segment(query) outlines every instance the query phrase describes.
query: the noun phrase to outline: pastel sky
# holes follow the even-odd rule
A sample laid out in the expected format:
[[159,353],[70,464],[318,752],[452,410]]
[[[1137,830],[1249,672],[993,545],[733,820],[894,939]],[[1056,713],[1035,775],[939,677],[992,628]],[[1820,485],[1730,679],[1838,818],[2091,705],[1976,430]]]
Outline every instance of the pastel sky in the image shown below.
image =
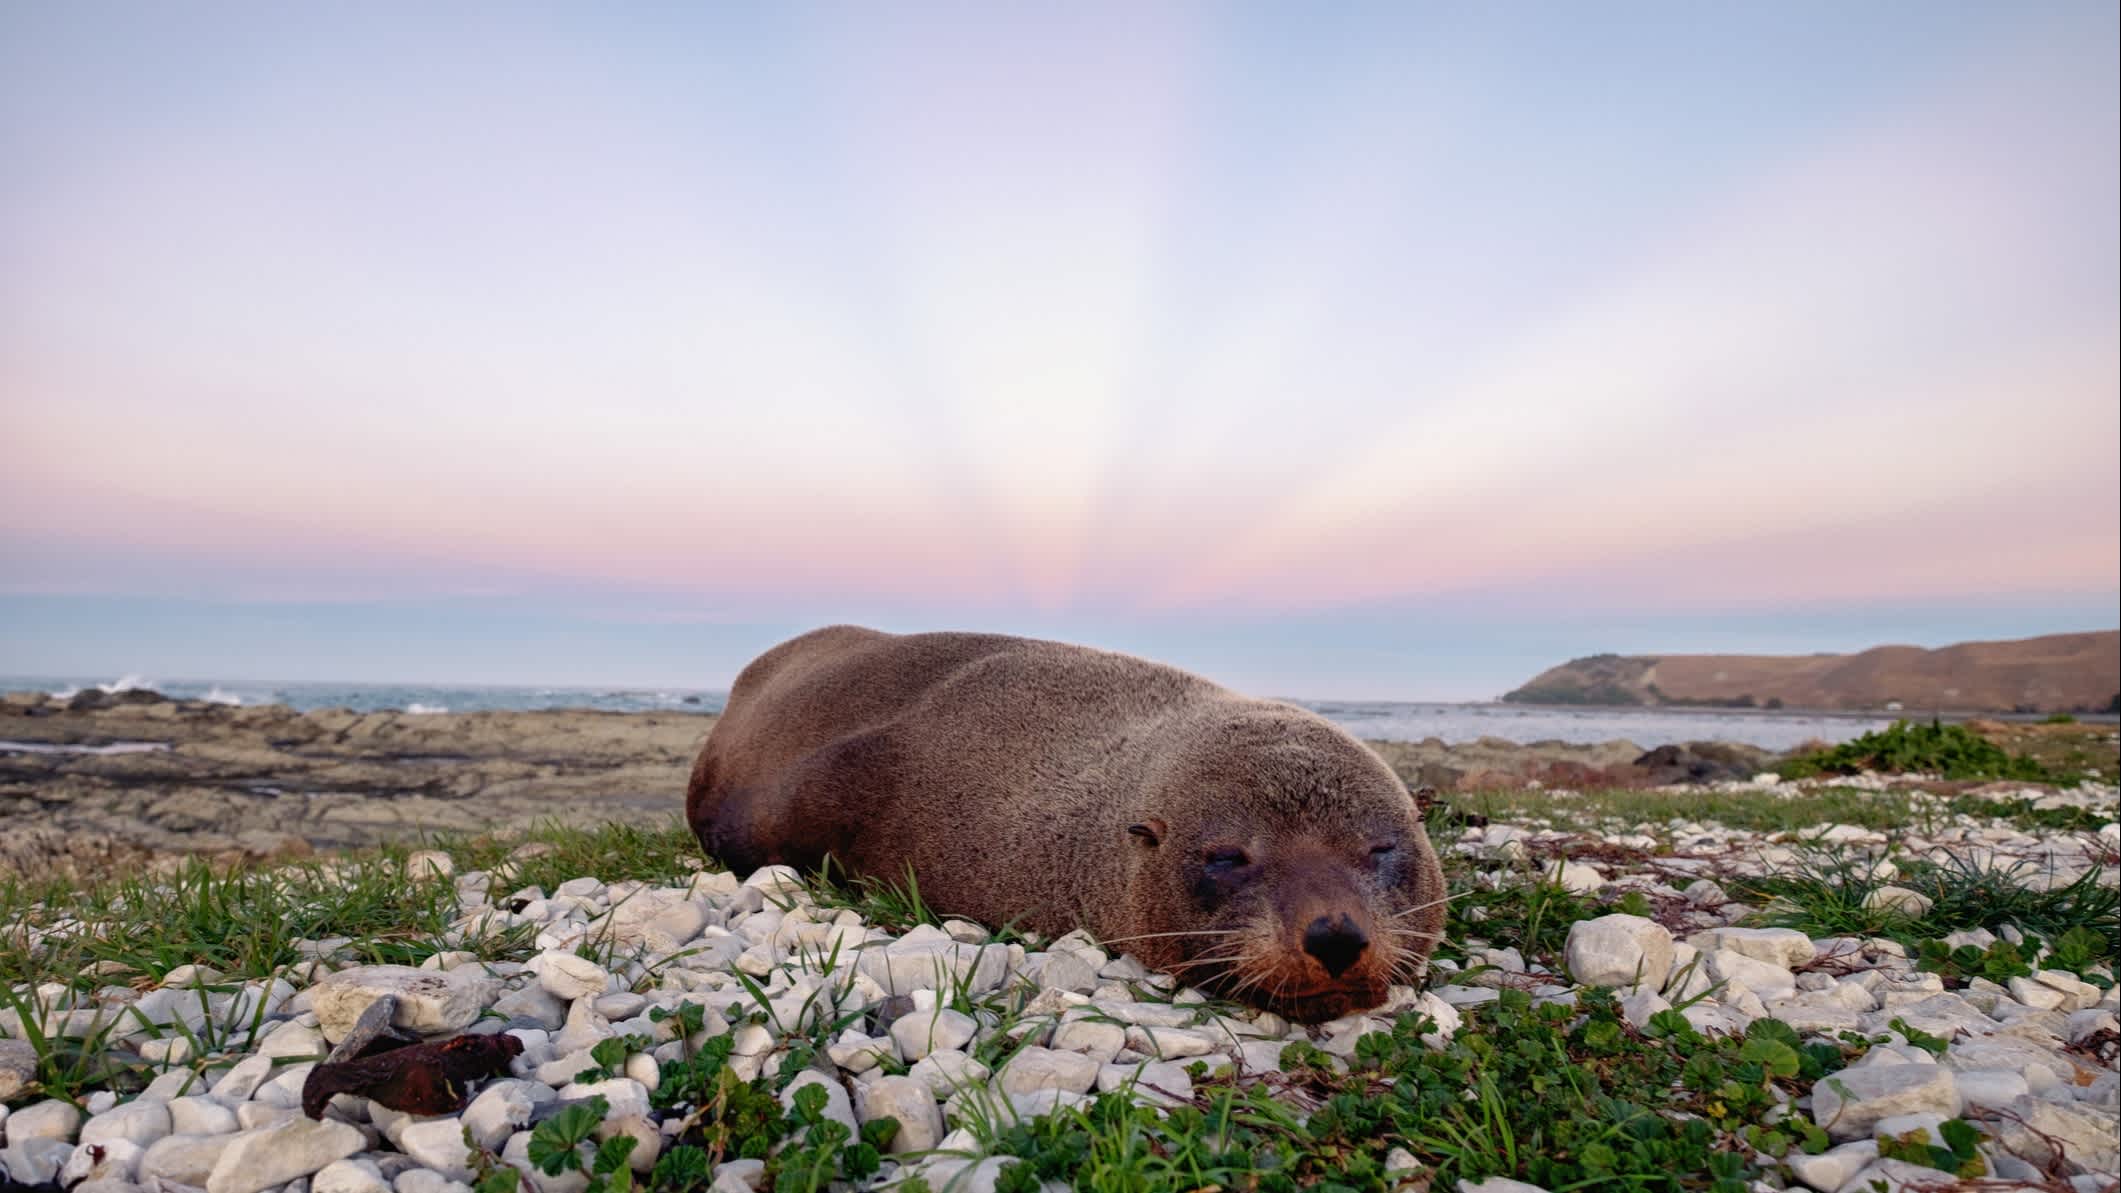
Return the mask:
[[0,8],[0,673],[719,686],[773,640],[825,620],[1054,634],[1171,659],[1249,689],[1301,696],[1491,697],[1560,658],[1603,650],[1827,650],[2113,627],[2121,594],[2121,35],[2111,1],[1296,6],[1292,4],[573,6],[10,4]]

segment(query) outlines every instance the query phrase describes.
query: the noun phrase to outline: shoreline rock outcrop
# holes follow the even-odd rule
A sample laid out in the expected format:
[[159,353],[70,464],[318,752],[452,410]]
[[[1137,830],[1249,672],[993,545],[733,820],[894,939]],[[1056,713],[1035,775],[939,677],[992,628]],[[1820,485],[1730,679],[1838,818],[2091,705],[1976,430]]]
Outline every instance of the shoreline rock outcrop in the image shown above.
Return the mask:
[[0,870],[85,872],[173,854],[268,857],[526,825],[544,819],[578,823],[678,813],[686,771],[713,718],[694,714],[554,711],[427,714],[230,706],[129,692],[85,708],[38,693],[10,693],[0,701],[0,815],[12,828],[0,841]]

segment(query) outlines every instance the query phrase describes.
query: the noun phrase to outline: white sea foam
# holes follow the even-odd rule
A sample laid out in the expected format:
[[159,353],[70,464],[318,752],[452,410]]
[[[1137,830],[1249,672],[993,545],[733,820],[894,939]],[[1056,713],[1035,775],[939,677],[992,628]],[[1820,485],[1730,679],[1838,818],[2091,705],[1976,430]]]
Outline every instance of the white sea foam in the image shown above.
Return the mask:
[[445,706],[424,704],[416,701],[408,704],[404,711],[408,714],[415,715],[428,715],[445,713],[449,710]]
[[115,755],[163,751],[171,748],[168,743],[154,742],[116,742],[104,745],[78,745],[24,742],[0,740],[0,753],[13,752],[35,754]]
[[[108,694],[114,694],[153,687],[152,683],[137,673],[128,673],[114,681],[94,684],[95,689]],[[69,684],[59,689],[51,691],[48,695],[57,700],[70,700],[85,689],[77,685]]]
[[214,685],[210,690],[199,698],[205,703],[232,706],[241,706],[244,702],[241,696],[223,690],[219,685]]

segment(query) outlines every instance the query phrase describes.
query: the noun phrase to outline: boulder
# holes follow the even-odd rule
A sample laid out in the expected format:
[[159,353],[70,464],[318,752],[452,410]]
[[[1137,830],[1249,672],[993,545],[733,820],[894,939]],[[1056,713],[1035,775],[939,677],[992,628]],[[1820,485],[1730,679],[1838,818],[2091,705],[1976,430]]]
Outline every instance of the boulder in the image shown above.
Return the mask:
[[1698,741],[1660,746],[1636,756],[1632,764],[1644,773],[1644,781],[1655,787],[1683,783],[1697,784],[1745,780],[1765,769],[1774,756],[1769,751],[1740,743]]

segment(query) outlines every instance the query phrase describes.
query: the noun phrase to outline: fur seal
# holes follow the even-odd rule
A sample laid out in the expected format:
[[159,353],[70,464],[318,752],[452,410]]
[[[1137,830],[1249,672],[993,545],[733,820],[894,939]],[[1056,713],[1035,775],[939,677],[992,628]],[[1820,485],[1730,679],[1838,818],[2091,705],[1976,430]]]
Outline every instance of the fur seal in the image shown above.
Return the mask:
[[926,903],[949,913],[1054,935],[1079,927],[1184,981],[1310,1023],[1381,1005],[1390,985],[1417,978],[1443,929],[1444,878],[1414,802],[1393,771],[1349,734],[1306,709],[1242,696],[1167,665],[1063,643],[978,633],[893,634],[832,625],[769,649],[741,673],[694,766],[687,793],[687,820],[708,852],[741,871],[776,862],[812,869],[828,858],[847,872],[903,882],[910,866]]

